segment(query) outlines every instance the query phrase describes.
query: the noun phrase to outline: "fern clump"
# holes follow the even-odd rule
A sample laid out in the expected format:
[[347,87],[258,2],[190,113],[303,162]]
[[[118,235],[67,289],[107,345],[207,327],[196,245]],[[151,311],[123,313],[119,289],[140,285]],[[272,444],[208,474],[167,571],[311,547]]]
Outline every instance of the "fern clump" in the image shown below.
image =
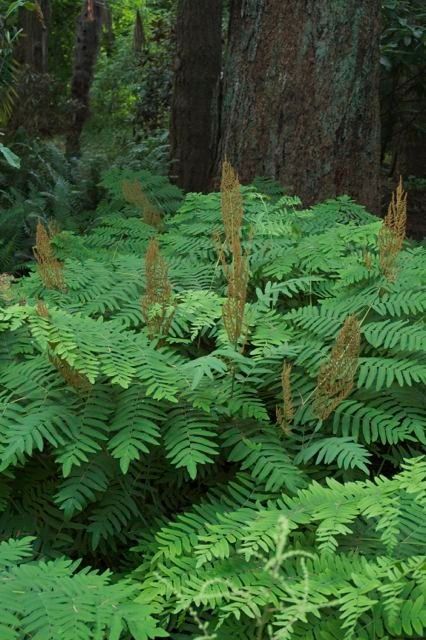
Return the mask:
[[172,286],[168,277],[168,267],[166,262],[160,253],[158,242],[154,237],[149,242],[145,258],[145,293],[142,299],[142,314],[150,336],[152,339],[159,336],[168,331],[172,319],[173,311],[173,299]]
[[[424,501],[426,463],[424,457],[404,465],[402,472],[391,480],[379,477],[373,482],[350,482],[343,485],[330,479],[325,487],[315,483],[292,498],[285,494],[271,501],[258,495],[259,502],[250,504],[234,503],[225,495],[217,502],[207,501],[154,533],[153,541],[140,547],[151,559],[137,570],[146,575],[143,588],[171,614],[185,612],[188,618],[208,622],[205,629],[216,638],[242,637],[283,638],[383,638],[421,635],[426,627],[426,619],[422,610],[426,585],[425,556],[416,554],[425,531]],[[412,521],[409,513],[423,514],[423,521]],[[398,615],[403,606],[404,616]]]
[[41,223],[38,223],[36,233],[36,245],[34,248],[34,255],[38,265],[40,277],[46,287],[61,290],[65,288],[62,265],[56,258],[52,247],[51,240],[54,234],[49,232]]
[[[18,588],[28,568],[36,599],[59,613],[49,632],[66,639],[72,625],[93,638],[207,637],[219,638],[363,639],[422,637],[426,623],[423,617],[425,505],[425,332],[424,247],[400,240],[393,278],[383,268],[382,223],[345,196],[304,210],[296,197],[277,192],[261,193],[253,185],[240,187],[230,166],[222,193],[183,195],[163,179],[144,172],[114,169],[103,176],[104,198],[98,209],[97,224],[84,236],[65,231],[47,239],[44,264],[59,265],[61,283],[48,281],[39,265],[18,282],[3,275],[0,303],[0,529],[9,564]],[[44,625],[32,630],[25,620],[39,619],[32,594],[10,607],[2,623],[12,639],[44,632]],[[141,192],[161,214],[161,227],[141,213]],[[72,613],[62,588],[87,605],[87,614]],[[12,549],[22,544],[26,550],[23,562]]]
[[110,573],[78,568],[80,563],[67,559],[56,559],[33,562],[32,539],[26,537],[18,539],[0,542],[0,596],[2,604],[2,618],[0,622],[0,636],[6,640],[12,640],[30,637],[38,637],[44,640],[68,640],[79,638],[86,640],[119,637],[128,632],[137,640],[164,637],[151,615],[152,610],[133,603],[139,589],[129,581],[122,580],[116,584],[112,584]]

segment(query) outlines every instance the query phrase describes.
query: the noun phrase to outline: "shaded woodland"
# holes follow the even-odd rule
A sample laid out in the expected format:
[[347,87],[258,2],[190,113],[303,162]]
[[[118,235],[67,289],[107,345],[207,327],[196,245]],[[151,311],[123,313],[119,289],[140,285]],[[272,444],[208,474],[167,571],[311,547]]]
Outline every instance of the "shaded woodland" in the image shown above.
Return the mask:
[[426,635],[426,324],[425,196],[426,190],[426,10],[421,0],[107,0],[0,0],[0,640],[420,640]]

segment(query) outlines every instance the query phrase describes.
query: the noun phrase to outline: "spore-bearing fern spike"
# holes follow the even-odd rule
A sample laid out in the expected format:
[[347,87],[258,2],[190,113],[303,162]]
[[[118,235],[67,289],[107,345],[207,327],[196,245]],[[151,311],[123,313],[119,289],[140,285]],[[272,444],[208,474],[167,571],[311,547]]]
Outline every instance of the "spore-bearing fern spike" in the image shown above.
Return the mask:
[[360,325],[358,319],[354,316],[348,316],[341,330],[338,335],[328,361],[321,366],[318,376],[314,397],[313,409],[316,416],[324,421],[351,392],[353,388],[355,375],[357,370],[360,350]]
[[49,311],[47,306],[43,300],[39,300],[36,305],[36,311],[37,315],[43,318],[48,319],[49,317]]
[[[92,386],[87,377],[73,368],[68,362],[54,353],[56,344],[50,341],[48,344],[51,351],[49,354],[49,360],[51,363],[57,370],[68,385],[82,392],[89,392]],[[35,309],[38,316],[47,320],[49,320],[49,310],[46,304],[43,300],[39,300],[36,305]]]
[[157,229],[161,227],[162,221],[162,216],[160,211],[151,201],[144,192],[140,183],[137,181],[124,180],[122,184],[123,197],[131,204],[141,211],[142,216],[145,223]]
[[295,415],[291,385],[291,377],[292,365],[285,361],[283,364],[281,376],[281,382],[283,401],[282,407],[277,406],[276,411],[277,421],[285,434],[289,432],[291,422]]
[[393,194],[389,207],[378,236],[379,260],[381,269],[383,274],[386,279],[392,282],[396,279],[396,260],[402,248],[406,233],[407,213],[407,194],[404,190],[401,176],[399,184],[396,190]]
[[[219,256],[228,285],[227,292],[227,298],[223,307],[223,319],[228,338],[236,348],[242,336],[244,324],[244,315],[247,297],[247,291],[249,276],[248,255],[242,247],[242,229],[244,213],[241,188],[237,174],[226,159],[222,168],[221,193],[221,206],[222,216],[225,232],[225,240],[226,252],[222,246],[219,250]],[[231,254],[231,263],[228,262],[226,253]]]
[[36,261],[39,274],[42,281],[46,288],[51,289],[56,289],[62,291],[66,289],[63,272],[63,265],[55,256],[52,246],[51,241],[54,234],[49,230],[39,221],[36,231],[36,244],[33,250]]
[[143,317],[147,327],[149,336],[152,339],[166,335],[172,322],[175,308],[174,306],[172,286],[169,279],[167,262],[161,254],[157,238],[152,238],[149,243],[145,257],[145,275],[146,287],[144,295],[141,302]]
[[11,287],[13,280],[14,282],[14,278],[12,275],[5,273],[0,273],[0,301],[6,303],[10,302],[13,298]]
[[69,363],[54,355],[50,355],[49,359],[52,364],[57,370],[66,382],[69,385],[75,389],[84,393],[88,393],[93,386],[85,375],[75,370]]

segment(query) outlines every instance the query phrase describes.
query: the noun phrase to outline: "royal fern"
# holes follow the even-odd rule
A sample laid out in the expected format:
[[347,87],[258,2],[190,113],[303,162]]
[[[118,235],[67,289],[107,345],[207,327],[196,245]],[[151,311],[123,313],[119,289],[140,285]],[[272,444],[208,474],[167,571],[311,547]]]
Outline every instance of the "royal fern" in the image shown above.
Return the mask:
[[[289,640],[417,638],[425,634],[424,604],[425,464],[425,409],[424,248],[405,242],[398,254],[395,278],[385,277],[380,266],[379,221],[345,197],[303,210],[297,198],[283,195],[271,184],[241,187],[238,253],[250,258],[244,265],[244,314],[239,314],[239,340],[225,324],[223,310],[230,295],[231,242],[224,266],[216,240],[224,235],[220,194],[182,194],[164,180],[143,172],[113,170],[104,176],[105,197],[98,210],[98,224],[82,237],[68,231],[49,237],[49,257],[61,266],[61,287],[49,287],[36,265],[28,276],[9,284],[0,298],[0,528],[6,565],[1,596],[7,602],[0,635],[6,638],[110,638],[199,637]],[[159,245],[172,312],[157,332],[150,313],[163,300],[143,264],[148,248]],[[140,181],[140,188],[162,213],[162,226],[155,229],[123,195],[122,183]],[[86,567],[111,568],[117,577],[90,570]],[[79,570],[73,559],[84,558]],[[23,596],[11,602],[16,589]]]

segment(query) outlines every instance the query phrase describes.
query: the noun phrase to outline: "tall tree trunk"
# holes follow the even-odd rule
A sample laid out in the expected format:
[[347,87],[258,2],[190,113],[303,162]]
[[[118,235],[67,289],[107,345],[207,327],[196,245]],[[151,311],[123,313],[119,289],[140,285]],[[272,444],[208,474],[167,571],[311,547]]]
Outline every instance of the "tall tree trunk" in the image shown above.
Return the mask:
[[39,0],[39,8],[35,10],[20,8],[19,13],[19,25],[22,32],[17,51],[16,56],[19,63],[29,68],[31,72],[42,73],[46,73],[48,69],[48,27],[50,16],[50,4],[49,0]]
[[107,56],[111,57],[113,53],[115,42],[115,35],[113,25],[113,17],[112,10],[110,6],[106,0],[105,0],[102,6],[101,20],[104,31],[104,35],[103,40]]
[[144,26],[142,17],[141,13],[138,8],[136,12],[135,22],[133,34],[133,45],[134,51],[138,54],[142,53],[146,46],[146,39]]
[[269,176],[292,188],[307,205],[324,198],[347,193],[376,213],[380,210],[379,174],[380,151],[379,76],[380,0],[331,0],[324,2],[313,0],[233,0],[231,9],[230,38],[225,71],[224,94],[222,117],[223,129],[218,159],[220,163],[226,155],[236,167],[243,182],[251,181],[256,175]]
[[177,49],[172,107],[171,130],[171,141],[172,173],[177,184],[187,191],[204,191],[208,190],[215,161],[219,87],[221,66],[221,28],[222,4],[221,0],[179,0],[176,30]]
[[73,112],[66,142],[66,150],[68,155],[78,155],[80,151],[80,138],[84,124],[89,116],[89,95],[96,61],[99,49],[102,24],[102,17],[104,13],[104,3],[100,0],[84,0],[83,8],[77,22],[73,75],[71,85],[71,96],[73,103]]

